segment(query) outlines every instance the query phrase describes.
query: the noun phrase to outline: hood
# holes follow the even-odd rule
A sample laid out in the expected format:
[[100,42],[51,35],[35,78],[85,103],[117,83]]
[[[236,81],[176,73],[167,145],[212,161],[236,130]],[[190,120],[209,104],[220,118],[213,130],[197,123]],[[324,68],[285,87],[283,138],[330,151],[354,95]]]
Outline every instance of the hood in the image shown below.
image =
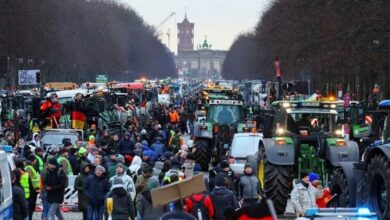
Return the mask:
[[230,191],[225,187],[218,187],[218,186],[214,189],[214,193],[218,196],[222,196],[222,197],[228,193]]
[[84,161],[81,165],[80,173],[81,172],[83,174],[87,174],[89,173],[85,173],[84,170],[85,167],[90,166],[90,164],[85,162]]
[[39,136],[39,133],[34,133],[32,137],[33,139],[34,141],[35,139],[35,138],[38,134]]
[[133,159],[133,160],[129,168],[132,173],[135,172],[136,172],[141,168],[142,160],[139,156],[135,156]]
[[111,189],[113,193],[113,194],[117,195],[117,196],[122,198],[127,196],[127,192],[123,186],[124,185],[113,185]]

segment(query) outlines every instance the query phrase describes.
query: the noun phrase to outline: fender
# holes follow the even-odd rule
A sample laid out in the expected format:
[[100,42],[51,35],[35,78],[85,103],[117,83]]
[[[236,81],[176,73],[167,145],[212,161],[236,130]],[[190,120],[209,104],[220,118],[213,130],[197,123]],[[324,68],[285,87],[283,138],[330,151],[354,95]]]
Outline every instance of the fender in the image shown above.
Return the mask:
[[275,143],[274,139],[272,138],[263,138],[260,142],[260,144],[263,143],[265,149],[265,153],[269,162],[276,165],[294,165],[295,163],[295,151],[294,144],[288,144],[288,143],[280,145]]
[[330,162],[333,166],[340,166],[341,161],[342,162],[359,162],[359,148],[357,143],[353,141],[346,141],[346,145],[341,147],[332,144],[328,144],[327,147],[326,153],[326,157]]
[[354,206],[355,206],[356,200],[356,182],[357,180],[354,171],[354,166],[355,162],[339,162],[340,167],[342,170],[347,180],[347,184],[349,189],[349,197],[351,201],[351,205]]
[[369,150],[368,155],[365,156],[365,161],[367,165],[370,161],[372,157],[373,158],[376,154],[380,154],[385,155],[388,160],[390,160],[390,144],[384,144],[386,145],[381,145],[373,148]]

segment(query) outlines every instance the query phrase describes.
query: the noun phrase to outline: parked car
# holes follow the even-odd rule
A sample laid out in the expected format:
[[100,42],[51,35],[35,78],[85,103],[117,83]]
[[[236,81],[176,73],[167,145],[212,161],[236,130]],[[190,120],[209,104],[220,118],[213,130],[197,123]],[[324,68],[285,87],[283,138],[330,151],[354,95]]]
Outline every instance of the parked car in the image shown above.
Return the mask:
[[233,138],[232,143],[230,149],[227,153],[227,156],[230,167],[235,173],[236,174],[243,174],[245,164],[247,161],[247,157],[249,156],[253,156],[257,155],[258,149],[258,145],[263,136],[262,133],[236,133]]

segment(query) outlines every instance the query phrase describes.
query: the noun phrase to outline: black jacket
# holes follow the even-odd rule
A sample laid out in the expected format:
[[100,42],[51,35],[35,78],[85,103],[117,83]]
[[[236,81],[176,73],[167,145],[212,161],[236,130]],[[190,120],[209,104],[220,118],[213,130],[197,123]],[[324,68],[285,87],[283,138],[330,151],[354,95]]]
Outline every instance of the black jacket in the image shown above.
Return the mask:
[[232,191],[224,187],[216,187],[210,195],[212,202],[214,206],[215,214],[215,220],[223,220],[224,218],[224,211],[227,207],[231,207],[235,209],[239,208],[239,206],[234,194]]
[[81,172],[80,173],[75,180],[74,187],[78,192],[78,202],[79,210],[82,211],[87,209],[88,201],[88,199],[85,192],[85,186],[87,178],[89,174],[84,172],[84,168],[88,165],[87,163],[83,163],[81,168]]
[[89,175],[86,181],[85,188],[85,192],[88,199],[88,204],[90,204],[94,206],[99,206],[104,205],[105,197],[106,195],[109,191],[109,183],[106,177],[104,176],[98,177],[95,175]]
[[[119,220],[128,220],[129,218],[134,219],[135,213],[134,206],[131,197],[123,187],[117,187],[119,188],[114,188],[110,191],[106,197],[106,199],[108,198],[112,198],[113,200],[113,204],[112,219]],[[105,205],[107,204],[105,201]]]
[[25,198],[24,193],[21,187],[17,185],[13,185],[12,187],[13,213],[13,219],[16,220],[24,220],[26,216],[27,218],[28,212],[28,203],[26,199]]
[[235,175],[233,170],[229,168],[229,170],[230,171],[226,172],[218,166],[216,166],[216,167],[209,171],[209,191],[213,191],[215,186],[215,180],[217,175],[224,175],[229,181],[229,185],[227,188],[233,192],[235,195],[236,193],[236,188],[237,188]]
[[68,180],[66,175],[63,169],[56,167],[57,168],[51,170],[49,169],[46,175],[46,180],[45,178],[46,186],[46,187],[50,187],[51,189],[47,191],[47,201],[50,203],[63,203],[64,199],[65,187],[65,185]]

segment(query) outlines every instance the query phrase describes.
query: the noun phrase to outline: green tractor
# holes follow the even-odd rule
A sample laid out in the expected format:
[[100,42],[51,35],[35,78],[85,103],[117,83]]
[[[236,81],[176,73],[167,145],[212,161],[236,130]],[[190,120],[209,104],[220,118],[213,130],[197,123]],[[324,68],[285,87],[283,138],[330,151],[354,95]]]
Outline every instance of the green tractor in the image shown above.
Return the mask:
[[233,137],[234,133],[247,129],[244,118],[243,100],[235,99],[231,89],[230,91],[224,90],[220,92],[213,90],[211,95],[210,90],[206,91],[204,89],[203,94],[206,100],[206,117],[198,122],[194,126],[194,139],[195,137],[194,145],[196,149],[195,154],[196,160],[201,166],[203,170],[207,171],[209,167],[209,163],[213,158],[213,162],[218,162],[227,151]]
[[273,112],[269,111],[264,115],[263,122],[263,133],[264,137],[259,143],[259,149],[257,157],[254,161],[248,161],[249,163],[257,165],[257,174],[262,187],[267,197],[273,201],[277,213],[281,214],[285,212],[289,195],[292,189],[292,183],[293,179],[298,178],[301,171],[304,170],[318,173],[326,187],[328,184],[328,178],[334,169],[339,167],[339,163],[344,161],[353,162],[359,161],[359,148],[356,142],[344,139],[340,124],[338,120],[338,113],[336,109],[336,104],[322,102],[296,101],[279,101],[273,103]]

